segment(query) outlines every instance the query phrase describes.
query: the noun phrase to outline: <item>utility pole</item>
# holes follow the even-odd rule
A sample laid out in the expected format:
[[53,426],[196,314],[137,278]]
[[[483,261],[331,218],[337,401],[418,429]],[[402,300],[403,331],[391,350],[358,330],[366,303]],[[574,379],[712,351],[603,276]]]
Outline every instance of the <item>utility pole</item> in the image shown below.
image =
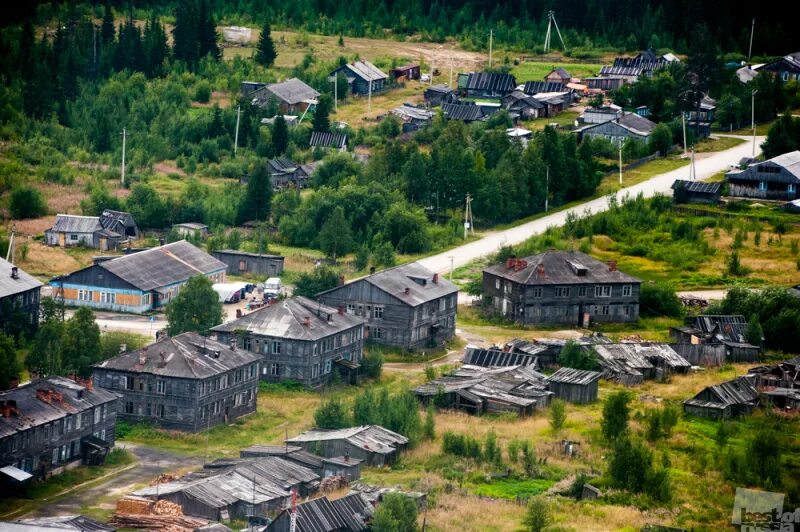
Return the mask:
[[238,149],[239,128],[240,124],[240,106],[237,106],[237,116],[235,134],[234,152],[234,156],[236,156]]
[[450,262],[450,274],[449,278],[452,283],[454,264],[454,256],[449,256]]
[[122,152],[121,175],[121,184],[124,189],[125,183],[126,157],[126,128],[123,128],[122,136],[123,140],[122,145]]
[[621,141],[619,144],[619,183],[621,187],[623,183],[623,179],[622,158],[622,149],[623,145]]
[[[13,251],[14,247],[15,229],[15,225],[13,223],[11,227],[9,242],[6,259],[6,261],[13,265],[14,261],[14,255]],[[451,275],[452,278],[452,272]]]
[[492,65],[492,60],[493,34],[493,30],[490,29],[489,44],[489,69],[491,69]]
[[338,75],[337,73],[334,77],[334,95],[335,113],[338,113]]
[[751,125],[753,133],[752,156],[755,159],[756,141],[756,129],[754,119],[754,99],[755,95],[758,91],[754,89],[751,94]]
[[465,213],[464,226],[464,239],[466,240],[469,231],[471,231],[474,236],[473,221],[471,206],[472,199],[470,194],[467,192],[466,199]]
[[554,26],[561,42],[563,50],[566,51],[566,46],[561,35],[555,19],[555,12],[551,10],[548,13],[548,26],[545,38],[544,49],[545,53],[549,51],[551,40],[551,27]]
[[748,58],[748,63],[750,63],[752,52],[752,48],[754,32],[755,22],[755,18],[752,19],[751,33],[749,45]]
[[685,118],[685,114],[682,110],[681,113],[682,120],[683,138],[683,147],[684,157],[688,156],[687,155],[687,150],[686,131]]
[[545,202],[545,212],[548,212],[549,202],[549,166],[550,165],[546,166],[546,181]]
[[372,79],[368,79],[368,114],[371,113],[371,103],[372,83]]
[[448,87],[452,87],[452,83],[453,65],[453,61],[452,56],[450,57],[449,80]]

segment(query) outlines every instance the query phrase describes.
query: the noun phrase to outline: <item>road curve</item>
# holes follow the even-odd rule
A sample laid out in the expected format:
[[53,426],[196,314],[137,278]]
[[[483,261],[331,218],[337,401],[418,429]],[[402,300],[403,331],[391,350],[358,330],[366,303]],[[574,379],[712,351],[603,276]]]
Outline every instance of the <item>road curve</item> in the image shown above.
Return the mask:
[[[476,259],[493,253],[502,246],[519,244],[530,237],[541,233],[551,226],[562,226],[568,213],[583,214],[587,209],[594,213],[608,210],[608,196],[604,196],[506,230],[494,232],[481,239],[420,260],[421,264],[432,271],[444,274],[451,269],[451,256],[453,267],[460,267]],[[709,156],[695,161],[695,169],[698,180],[707,179],[718,172],[728,169],[729,165],[738,162],[741,158],[752,155],[752,137],[737,137],[748,141],[727,150],[717,152]],[[620,190],[615,194],[619,200],[627,195],[635,196],[641,193],[646,197],[650,197],[657,193],[671,195],[671,184],[677,179],[688,179],[689,166],[684,167],[658,175],[646,181]],[[756,155],[760,154],[760,145],[766,137],[756,137]]]

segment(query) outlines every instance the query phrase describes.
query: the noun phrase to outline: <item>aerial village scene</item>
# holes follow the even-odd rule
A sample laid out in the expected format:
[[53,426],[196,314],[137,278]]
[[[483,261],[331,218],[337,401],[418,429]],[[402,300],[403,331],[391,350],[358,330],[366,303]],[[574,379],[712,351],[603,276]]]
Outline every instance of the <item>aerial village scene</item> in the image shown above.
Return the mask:
[[0,32],[0,532],[137,531],[381,532],[450,531],[800,532],[800,34],[787,3],[727,4],[705,0],[480,1],[164,0],[32,0],[4,5]]

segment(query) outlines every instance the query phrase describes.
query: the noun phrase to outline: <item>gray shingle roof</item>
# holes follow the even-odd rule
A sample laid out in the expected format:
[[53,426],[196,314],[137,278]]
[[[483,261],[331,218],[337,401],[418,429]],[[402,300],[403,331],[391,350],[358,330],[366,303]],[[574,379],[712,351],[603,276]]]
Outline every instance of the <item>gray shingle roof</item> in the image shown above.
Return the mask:
[[722,183],[718,182],[686,181],[688,180],[676,180],[671,187],[674,190],[681,188],[688,192],[708,194],[716,194],[720,192]]
[[103,268],[143,291],[148,291],[183,282],[196,275],[206,275],[228,268],[225,264],[186,241],[182,240],[173,243],[124,256],[100,263],[98,267]]
[[656,127],[656,124],[650,120],[634,113],[624,113],[617,121],[622,126],[628,129],[645,136],[649,135],[652,130]]
[[63,214],[57,214],[55,222],[50,231],[57,232],[86,233],[93,233],[103,229],[98,216],[83,216]]
[[600,379],[601,373],[593,371],[562,367],[553,374],[547,378],[548,381],[562,383],[582,385],[587,385]]
[[442,106],[443,114],[449,119],[467,121],[476,121],[484,119],[486,116],[483,110],[480,106],[472,104],[466,104],[444,103]]
[[299,79],[297,78],[292,78],[283,82],[267,85],[264,89],[282,101],[290,105],[294,105],[309,100],[314,100],[320,96],[320,93]]
[[[245,331],[258,335],[280,338],[313,341],[356,327],[364,323],[362,319],[346,313],[339,314],[337,309],[315,302],[301,296],[297,296],[257,310],[240,318],[215,327],[211,330],[223,332]],[[309,324],[305,325],[306,317]]]
[[[172,377],[195,379],[203,379],[217,375],[258,362],[261,357],[257,354],[241,349],[232,349],[226,345],[193,332],[189,332],[161,340],[139,350],[125,353],[97,364],[93,367],[104,369],[118,370]],[[140,357],[144,357],[144,364],[140,364]]]
[[[607,283],[640,283],[640,280],[618,270],[612,271],[608,264],[597,260],[583,253],[574,251],[548,251],[525,258],[525,267],[508,267],[508,263],[499,264],[485,268],[483,272],[502,277],[516,282],[530,285],[555,284],[584,284]],[[585,269],[585,275],[578,274]],[[543,272],[538,268],[543,265]]]
[[4,259],[0,258],[0,298],[3,298],[42,286],[42,283],[29,274],[18,268],[17,269],[17,279],[11,277],[13,265]]
[[311,147],[317,147],[343,149],[346,145],[347,141],[347,135],[343,133],[319,132],[315,131],[311,133],[310,144]]
[[[732,405],[754,405],[758,402],[759,392],[748,378],[744,377],[737,378],[717,385],[710,386],[699,393],[693,398],[684,402],[686,404],[701,407],[721,408]],[[705,391],[710,392],[712,399],[707,401],[698,398]]]
[[286,440],[289,444],[321,441],[344,440],[354,445],[374,453],[389,454],[395,451],[398,446],[406,445],[409,441],[406,437],[378,425],[366,425],[362,426],[331,430],[317,429],[310,430],[292,438]]
[[383,79],[387,79],[388,75],[384,73],[373,64],[371,62],[364,60],[360,60],[353,63],[347,64],[346,67],[355,74],[366,81],[373,81]]

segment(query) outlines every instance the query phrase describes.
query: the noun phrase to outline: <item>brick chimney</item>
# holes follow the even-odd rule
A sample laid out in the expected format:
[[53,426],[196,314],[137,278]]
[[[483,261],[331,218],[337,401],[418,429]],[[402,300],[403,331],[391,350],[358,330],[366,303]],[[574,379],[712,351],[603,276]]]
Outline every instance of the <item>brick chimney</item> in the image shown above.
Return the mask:
[[432,281],[434,284],[438,284],[439,278],[439,274],[434,272]]
[[339,305],[337,308],[337,313],[341,315],[344,314],[344,309],[342,305]]
[[13,279],[17,279],[19,278],[18,271],[18,267],[16,266],[12,266],[10,276]]
[[546,275],[544,264],[541,264],[541,263],[537,265],[537,275],[542,277]]
[[306,316],[304,317],[304,321],[303,323],[305,327],[310,327],[310,316]]
[[345,284],[345,277],[344,275],[340,275],[339,278],[339,286],[341,286]]
[[617,262],[612,260],[609,260],[608,263],[609,271],[614,272],[618,271],[617,270]]
[[139,352],[138,364],[144,366],[147,362],[147,354],[145,350],[143,350]]

